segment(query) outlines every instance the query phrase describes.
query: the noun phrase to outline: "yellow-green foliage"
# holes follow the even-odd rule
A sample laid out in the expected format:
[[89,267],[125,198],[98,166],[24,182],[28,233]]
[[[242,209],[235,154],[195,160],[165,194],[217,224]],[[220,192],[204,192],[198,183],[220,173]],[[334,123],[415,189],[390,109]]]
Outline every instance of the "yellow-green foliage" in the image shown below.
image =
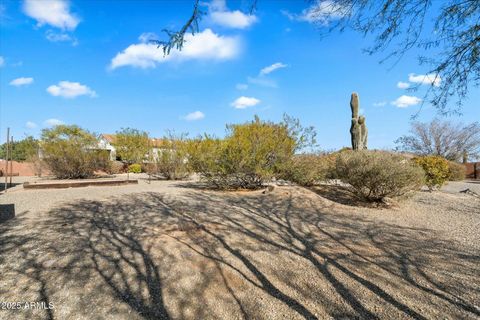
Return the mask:
[[373,202],[382,202],[387,198],[393,198],[402,197],[410,194],[419,189],[423,184],[423,174],[422,170],[400,155],[379,151],[374,151],[361,150],[357,151],[349,151],[338,153],[336,164],[336,177],[348,185],[351,192],[360,199]]
[[190,173],[190,167],[187,160],[188,152],[188,144],[185,134],[176,135],[172,132],[169,132],[163,139],[163,147],[155,157],[154,166],[156,172],[162,175],[169,180],[176,180],[186,178]]
[[104,153],[99,152],[94,149],[98,141],[97,137],[87,131],[75,126],[58,125],[51,129],[43,129],[40,146],[43,157],[43,161],[54,175],[58,178],[64,179],[79,178],[85,178],[93,176],[95,170],[104,170],[108,165],[108,159]]
[[273,177],[275,173],[281,171],[290,160],[293,155],[296,145],[295,139],[289,133],[286,125],[262,121],[257,116],[254,121],[246,123],[227,126],[227,135],[222,141],[208,136],[202,137],[191,142],[189,148],[189,162],[194,171],[198,172],[213,186],[223,189],[233,189],[238,188],[253,189],[261,187],[265,181]]
[[322,161],[324,162],[326,169],[326,179],[336,179],[338,178],[336,172],[336,164],[338,156],[343,153],[347,152],[351,152],[353,150],[350,148],[344,147],[340,149],[340,150],[323,155],[322,156]]
[[448,180],[451,181],[461,181],[465,179],[466,177],[466,166],[463,164],[451,161],[448,162],[449,168],[449,175]]
[[232,171],[248,180],[252,176],[257,176],[266,179],[271,178],[276,170],[289,160],[294,153],[295,143],[294,139],[290,137],[287,128],[281,125],[268,122],[262,122],[257,117],[254,121],[244,124],[228,126],[228,134],[225,140],[225,159],[228,159],[228,165]]
[[150,141],[147,132],[141,131],[136,129],[128,128],[124,128],[120,131],[116,132],[115,138],[114,145],[116,149],[116,154],[124,161],[128,163],[138,163],[144,160],[150,148]]
[[215,138],[208,135],[187,141],[188,159],[188,164],[192,171],[199,173],[203,178],[220,189],[221,182],[227,174],[226,168],[223,164],[222,158],[223,150],[225,149],[223,140]]
[[128,172],[131,173],[140,173],[142,172],[142,168],[140,164],[134,163],[136,164],[132,164],[128,166]]
[[432,190],[436,188],[440,188],[448,179],[450,174],[449,162],[445,158],[438,156],[425,156],[413,158],[413,161],[423,169],[425,174],[425,182],[428,188]]
[[291,181],[303,186],[312,186],[319,182],[328,178],[331,168],[335,165],[332,161],[332,157],[328,155],[303,154],[294,156],[291,161],[290,161],[281,175],[281,178]]

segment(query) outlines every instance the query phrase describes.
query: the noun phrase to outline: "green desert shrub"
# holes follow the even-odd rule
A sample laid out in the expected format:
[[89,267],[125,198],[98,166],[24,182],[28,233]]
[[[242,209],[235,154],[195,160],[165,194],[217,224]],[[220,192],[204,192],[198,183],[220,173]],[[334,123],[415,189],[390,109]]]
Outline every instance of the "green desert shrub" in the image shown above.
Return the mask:
[[340,154],[347,152],[347,153],[352,151],[352,149],[350,148],[344,147],[340,149],[340,150],[329,153],[322,155],[322,161],[323,161],[326,168],[326,179],[338,179],[336,168],[337,159]]
[[188,164],[191,170],[197,173],[212,186],[219,188],[228,188],[228,174],[224,161],[223,156],[225,148],[224,144],[224,140],[219,139],[208,135],[204,135],[195,139],[189,140],[187,144],[188,156]]
[[141,164],[135,163],[128,166],[128,172],[131,173],[140,173],[142,172],[142,168]]
[[448,180],[451,181],[461,181],[465,180],[466,176],[466,166],[463,164],[451,161],[448,162],[449,169],[449,173]]
[[273,178],[276,174],[284,172],[285,168],[290,162],[299,145],[306,145],[310,135],[310,128],[304,130],[295,119],[286,117],[285,121],[280,123],[266,122],[256,117],[253,121],[242,124],[228,125],[225,139],[218,139],[208,136],[201,137],[190,142],[189,149],[189,164],[195,172],[199,173],[211,186],[222,189],[256,189],[262,187],[265,182]]
[[343,148],[334,152],[311,155],[295,155],[284,172],[283,178],[304,186],[310,186],[320,181],[325,180],[337,179],[335,168],[338,155],[342,153],[352,151],[348,148]]
[[169,180],[176,180],[183,179],[190,175],[191,171],[188,161],[188,142],[186,138],[186,134],[175,135],[173,132],[169,132],[162,140],[162,148],[154,158],[154,165],[153,167],[156,174],[159,174]]
[[53,175],[62,179],[84,178],[93,177],[95,170],[104,170],[107,160],[104,154],[95,150],[98,143],[97,137],[93,134],[74,125],[69,126],[65,125],[60,125],[50,129],[46,129],[42,130],[40,149],[43,157],[43,161]]
[[337,156],[335,172],[337,178],[348,185],[348,188],[352,194],[362,200],[372,202],[384,202],[388,198],[397,198],[406,196],[421,188],[424,177],[422,170],[403,157],[399,155],[381,151],[371,151],[363,150],[361,151],[340,152]]
[[303,154],[301,155],[295,155],[289,163],[286,168],[280,176],[281,178],[295,183],[302,186],[312,186],[321,181],[325,180],[328,176],[330,165],[331,165],[329,157],[325,155],[307,154]]
[[450,173],[449,162],[445,158],[438,156],[425,156],[413,158],[413,161],[423,169],[425,174],[425,183],[430,191],[440,187],[448,180]]

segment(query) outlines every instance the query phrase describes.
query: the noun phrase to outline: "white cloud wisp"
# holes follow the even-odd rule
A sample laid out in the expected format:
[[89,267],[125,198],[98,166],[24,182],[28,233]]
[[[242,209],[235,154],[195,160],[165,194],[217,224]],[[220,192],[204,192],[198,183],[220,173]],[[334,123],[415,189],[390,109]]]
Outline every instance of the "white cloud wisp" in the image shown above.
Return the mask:
[[13,80],[9,83],[10,85],[19,87],[20,86],[25,86],[33,83],[34,81],[35,80],[31,77],[21,77]]

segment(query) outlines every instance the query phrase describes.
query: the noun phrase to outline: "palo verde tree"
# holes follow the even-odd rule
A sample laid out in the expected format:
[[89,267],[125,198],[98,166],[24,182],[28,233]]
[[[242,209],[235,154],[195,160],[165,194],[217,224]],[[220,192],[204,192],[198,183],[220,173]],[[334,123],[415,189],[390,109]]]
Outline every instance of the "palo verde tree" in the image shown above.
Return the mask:
[[188,146],[189,144],[187,139],[188,133],[183,133],[177,134],[173,131],[167,130],[166,134],[162,139],[162,144],[157,153],[153,158],[154,169],[155,173],[161,174],[164,177],[169,180],[178,180],[187,177],[190,173],[190,166],[187,161],[188,157]]
[[227,125],[225,139],[216,139],[207,135],[190,141],[188,147],[188,161],[193,170],[198,173],[212,186],[222,189],[235,189],[239,188],[250,189],[256,189],[262,187],[264,183],[277,175],[281,175],[290,163],[292,158],[297,151],[311,146],[315,135],[312,127],[302,127],[299,120],[285,115],[283,122],[277,123],[262,120],[256,115],[254,120],[246,123]]
[[[425,77],[424,82],[432,83],[425,97],[436,107],[440,114],[447,114],[461,111],[462,103],[467,96],[469,87],[480,85],[480,0],[447,0],[443,1],[421,0],[307,0],[302,14],[315,24],[323,36],[335,31],[354,30],[366,37],[373,38],[373,43],[364,50],[369,54],[383,53],[384,57],[381,61],[399,59],[412,48],[421,48],[425,55],[419,57],[420,64],[426,65],[429,70]],[[165,40],[152,39],[152,42],[162,48],[166,55],[173,49],[181,50],[185,42],[185,34],[190,32],[193,34],[198,33],[200,18],[208,12],[208,4],[197,0],[192,0],[193,8],[192,14],[178,31],[163,30],[167,36]],[[247,9],[250,14],[261,4],[261,0],[250,0]],[[456,108],[450,105],[451,98],[456,99]]]
[[139,163],[145,159],[150,149],[150,142],[149,137],[147,132],[131,128],[122,128],[121,130],[116,132],[114,143],[116,150],[117,155],[124,161],[130,164],[135,163]]
[[52,128],[42,130],[40,148],[43,157],[43,161],[54,175],[58,178],[64,179],[81,178],[87,178],[93,176],[96,170],[104,170],[106,167],[107,157],[97,150],[98,144],[98,137],[95,135],[75,125],[59,125]]

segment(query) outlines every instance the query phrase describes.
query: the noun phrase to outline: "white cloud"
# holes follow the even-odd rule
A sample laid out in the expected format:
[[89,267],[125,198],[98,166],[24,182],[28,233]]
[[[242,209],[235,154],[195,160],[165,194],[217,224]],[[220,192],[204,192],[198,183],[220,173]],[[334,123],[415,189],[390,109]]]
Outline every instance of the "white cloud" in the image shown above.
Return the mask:
[[233,11],[229,11],[226,5],[225,0],[213,0],[209,5],[210,13],[210,17],[213,22],[219,25],[230,28],[240,29],[244,29],[250,26],[258,20],[256,16],[250,14],[246,14],[238,10]]
[[53,118],[49,119],[48,119],[44,121],[44,126],[48,126],[50,127],[59,125],[63,125],[64,123],[63,121]]
[[4,66],[5,62],[5,58],[4,60],[3,56],[0,56],[0,67]]
[[260,100],[253,97],[248,97],[242,96],[238,98],[233,102],[230,105],[237,109],[244,109],[250,107],[252,107],[260,103]]
[[312,23],[323,25],[328,25],[332,20],[336,20],[345,17],[349,12],[349,8],[338,3],[334,0],[317,0],[309,7],[301,12],[301,14],[294,14],[284,10],[281,12],[291,20],[307,22]]
[[78,44],[78,40],[74,37],[70,35],[67,33],[61,32],[63,33],[57,33],[52,30],[48,30],[46,33],[46,39],[52,42],[72,42],[72,46],[73,44],[74,46]]
[[41,26],[47,24],[65,30],[74,30],[80,21],[79,18],[70,13],[70,3],[66,0],[25,0],[23,6],[23,10],[26,15],[36,20],[38,25]]
[[238,10],[233,11],[222,11],[212,12],[211,15],[212,21],[217,24],[226,27],[239,29],[243,29],[248,27],[257,21],[256,15],[247,15],[242,12]]
[[234,58],[240,51],[240,40],[236,37],[220,36],[216,34],[210,29],[207,29],[195,35],[189,34],[185,35],[185,44],[181,51],[174,49],[169,54],[165,56],[163,50],[154,44],[141,43],[131,45],[121,52],[116,55],[111,61],[110,68],[113,69],[124,66],[130,66],[142,68],[155,68],[157,64],[169,61],[179,61],[199,59],[204,60],[226,60]]
[[52,85],[47,88],[47,92],[54,96],[60,96],[66,98],[74,98],[78,96],[85,95],[92,97],[96,97],[97,95],[94,91],[87,86],[77,82],[61,81],[56,85]]
[[417,75],[413,73],[409,73],[409,81],[413,83],[425,84],[432,85],[439,87],[442,79],[441,78],[438,74],[433,73],[424,75]]
[[17,78],[11,81],[9,84],[13,86],[19,86],[28,85],[34,82],[34,79],[30,77],[19,77],[21,78]]
[[377,107],[381,107],[386,105],[388,103],[385,101],[379,101],[381,102],[377,102],[373,103],[373,106]]
[[203,112],[199,111],[195,111],[195,112],[190,113],[185,116],[184,119],[188,121],[193,121],[200,120],[204,118],[205,118],[205,114]]
[[406,89],[410,87],[410,84],[406,82],[399,81],[397,84],[397,87],[401,89]]
[[287,65],[280,62],[276,62],[278,63],[275,63],[262,69],[261,68],[260,75],[265,75],[269,74],[274,71],[278,69],[287,67]]
[[246,90],[248,89],[248,85],[243,83],[240,83],[236,85],[236,89],[239,90]]
[[33,129],[37,127],[37,124],[31,121],[27,121],[25,125],[25,127],[29,129]]
[[407,108],[407,107],[419,104],[419,103],[423,100],[415,96],[412,96],[402,95],[394,101],[391,102],[391,104],[397,107],[402,108]]

